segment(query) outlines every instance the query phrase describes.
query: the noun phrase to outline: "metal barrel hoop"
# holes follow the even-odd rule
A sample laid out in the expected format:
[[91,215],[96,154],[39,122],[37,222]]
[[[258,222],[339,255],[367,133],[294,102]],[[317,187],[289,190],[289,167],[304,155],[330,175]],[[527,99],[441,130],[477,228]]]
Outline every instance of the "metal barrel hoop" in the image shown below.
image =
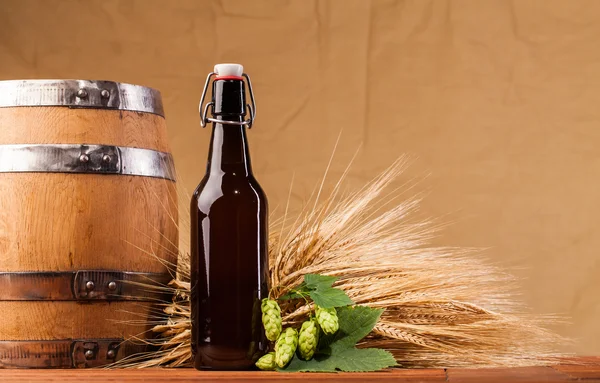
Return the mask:
[[148,149],[108,145],[84,144],[12,144],[10,145],[0,145],[0,173],[29,172],[109,174],[140,176],[159,178],[175,181],[175,169],[172,154]]
[[170,273],[133,272],[105,270],[81,270],[56,272],[47,271],[41,272],[0,272],[0,301],[77,301],[81,302],[102,301],[145,301],[150,302],[161,301],[165,300],[165,293],[162,288],[168,284],[171,279]]
[[91,339],[74,339],[44,340],[0,341],[0,368],[88,368],[101,367],[115,362],[127,356],[143,352],[147,349],[147,345],[128,342],[121,338],[95,338]]
[[71,108],[85,108],[121,110],[155,114],[164,117],[164,110],[161,95],[158,90],[138,85],[109,81],[87,80],[9,80],[0,82],[0,107],[8,107],[63,106]]

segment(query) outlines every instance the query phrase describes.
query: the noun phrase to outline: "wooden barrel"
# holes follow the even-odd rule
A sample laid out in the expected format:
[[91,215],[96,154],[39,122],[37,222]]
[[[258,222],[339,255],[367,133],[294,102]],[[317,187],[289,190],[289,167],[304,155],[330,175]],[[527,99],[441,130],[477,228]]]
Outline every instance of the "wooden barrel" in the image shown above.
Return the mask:
[[93,367],[113,362],[141,350],[139,345],[122,341],[136,335],[142,338],[149,336],[149,318],[159,311],[155,304],[166,297],[151,286],[169,283],[169,265],[176,265],[178,237],[176,192],[172,158],[167,141],[166,128],[160,92],[136,85],[104,81],[65,80],[25,80],[21,81],[0,81],[0,313],[0,368],[52,368]]

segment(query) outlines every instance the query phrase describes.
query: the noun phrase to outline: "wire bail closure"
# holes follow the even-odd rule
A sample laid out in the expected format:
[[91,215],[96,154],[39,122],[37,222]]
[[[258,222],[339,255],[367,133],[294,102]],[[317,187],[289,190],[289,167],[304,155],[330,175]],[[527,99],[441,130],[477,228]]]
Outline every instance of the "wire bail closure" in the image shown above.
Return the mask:
[[208,116],[208,112],[211,105],[214,109],[214,104],[212,101],[207,103],[203,108],[202,106],[204,102],[212,76],[217,75],[217,72],[211,72],[207,76],[199,105],[200,123],[203,128],[206,127],[209,122],[212,122],[230,125],[237,125],[246,126],[250,129],[252,126],[256,116],[256,106],[254,96],[250,79],[247,73],[243,73],[242,75],[246,80],[251,101],[251,104],[245,104],[250,113],[250,119],[241,122],[237,121],[219,120],[209,117]]

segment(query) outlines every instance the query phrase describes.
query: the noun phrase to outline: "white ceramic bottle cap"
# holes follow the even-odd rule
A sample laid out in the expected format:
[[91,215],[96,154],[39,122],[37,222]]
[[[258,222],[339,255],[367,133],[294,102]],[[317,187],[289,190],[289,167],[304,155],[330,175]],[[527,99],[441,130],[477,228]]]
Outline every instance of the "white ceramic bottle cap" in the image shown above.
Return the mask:
[[224,63],[222,64],[216,64],[214,67],[214,72],[219,76],[236,76],[240,77],[243,73],[243,66],[239,64],[231,63]]

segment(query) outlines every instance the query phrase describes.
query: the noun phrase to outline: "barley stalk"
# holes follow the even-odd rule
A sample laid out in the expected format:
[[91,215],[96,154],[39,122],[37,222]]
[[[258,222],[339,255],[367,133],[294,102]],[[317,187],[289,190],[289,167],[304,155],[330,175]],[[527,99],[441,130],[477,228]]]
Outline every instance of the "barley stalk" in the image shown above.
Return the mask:
[[[561,354],[555,350],[566,340],[547,330],[546,326],[558,320],[552,317],[537,317],[524,313],[514,278],[498,266],[488,263],[476,249],[430,246],[431,241],[444,226],[434,219],[420,220],[415,218],[422,197],[419,193],[403,197],[416,184],[410,181],[386,194],[392,184],[401,177],[409,162],[406,158],[402,158],[358,191],[344,197],[340,190],[348,169],[324,201],[317,201],[323,189],[322,183],[314,200],[309,201],[301,212],[290,218],[288,205],[284,217],[274,221],[270,229],[269,247],[271,294],[276,299],[300,284],[308,272],[340,277],[335,286],[343,289],[358,304],[385,310],[371,334],[360,343],[359,347],[380,347],[392,352],[402,367],[471,367],[535,365],[554,363]],[[153,328],[159,339],[143,341],[158,346],[161,350],[124,359],[111,367],[185,366],[191,362],[190,335],[189,284],[190,266],[189,253],[183,249],[180,255],[176,278],[170,285],[175,299],[164,307],[165,322]],[[282,303],[282,316],[285,323],[298,323],[305,319],[311,307],[301,302]],[[184,238],[189,232],[189,222],[183,221],[179,231]],[[184,197],[186,207],[190,196],[180,192]]]

